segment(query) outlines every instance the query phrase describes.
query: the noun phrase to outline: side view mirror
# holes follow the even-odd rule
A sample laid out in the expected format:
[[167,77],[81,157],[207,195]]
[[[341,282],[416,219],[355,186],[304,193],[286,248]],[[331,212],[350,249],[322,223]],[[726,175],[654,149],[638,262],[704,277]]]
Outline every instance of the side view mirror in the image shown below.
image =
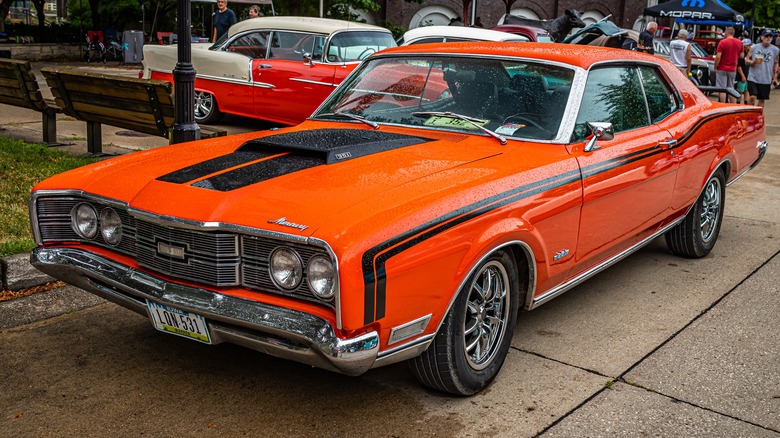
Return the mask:
[[313,66],[313,61],[310,53],[304,53],[303,56],[303,61],[305,65]]
[[590,152],[595,149],[599,149],[596,145],[596,140],[610,140],[614,139],[614,131],[612,123],[606,122],[588,122],[587,126],[592,135],[585,147],[584,152]]

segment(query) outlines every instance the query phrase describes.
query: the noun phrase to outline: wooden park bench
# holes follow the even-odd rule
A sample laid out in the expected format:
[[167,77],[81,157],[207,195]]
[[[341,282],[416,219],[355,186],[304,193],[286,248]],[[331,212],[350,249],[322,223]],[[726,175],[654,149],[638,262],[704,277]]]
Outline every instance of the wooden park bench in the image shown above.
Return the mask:
[[56,114],[62,110],[54,104],[54,100],[43,98],[34,73],[29,62],[18,60],[0,58],[0,103],[31,109],[42,113],[43,135],[43,142],[52,144],[57,142],[56,125]]
[[[121,76],[98,74],[74,70],[62,70],[52,67],[46,67],[41,70],[55,98],[57,105],[61,107],[64,113],[87,123],[87,151],[94,154],[102,154],[102,138],[101,123],[140,132],[169,138],[174,121],[174,108],[173,87],[169,82],[156,80],[130,78]],[[226,131],[207,127],[201,127],[201,138],[207,138],[227,135]]]

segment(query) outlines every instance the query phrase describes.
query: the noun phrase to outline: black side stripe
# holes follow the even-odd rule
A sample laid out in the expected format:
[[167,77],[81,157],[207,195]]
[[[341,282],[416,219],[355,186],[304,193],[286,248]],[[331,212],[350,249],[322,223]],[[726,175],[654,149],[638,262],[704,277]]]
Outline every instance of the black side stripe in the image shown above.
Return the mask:
[[366,325],[385,316],[386,294],[386,279],[385,264],[388,259],[401,252],[437,235],[446,230],[518,200],[574,182],[581,180],[579,170],[573,170],[562,174],[506,191],[476,202],[439,217],[388,240],[370,249],[364,253],[362,260],[365,287],[364,292],[364,321]]
[[[364,323],[368,324],[384,317],[386,308],[386,274],[385,265],[388,259],[448,229],[508,204],[547,190],[551,190],[576,181],[594,176],[655,155],[667,153],[666,149],[656,145],[602,162],[583,167],[578,171],[572,171],[531,184],[510,190],[471,204],[435,219],[379,244],[365,252],[362,259],[362,265],[364,276]],[[687,131],[681,136],[675,148],[681,146],[693,136],[699,127],[709,120],[730,115],[734,113],[721,113],[706,116],[700,119]]]

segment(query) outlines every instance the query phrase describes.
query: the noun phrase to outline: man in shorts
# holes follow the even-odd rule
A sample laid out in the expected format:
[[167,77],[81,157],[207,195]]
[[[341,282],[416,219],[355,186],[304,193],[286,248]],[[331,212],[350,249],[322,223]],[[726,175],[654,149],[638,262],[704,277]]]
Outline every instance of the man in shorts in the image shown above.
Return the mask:
[[772,31],[768,29],[764,29],[760,34],[760,43],[750,47],[746,60],[746,64],[750,65],[748,77],[748,90],[753,105],[757,99],[758,106],[763,107],[770,94],[773,85],[778,85],[778,72],[779,68],[778,59],[780,51],[776,46],[771,45],[772,35]]
[[[714,62],[714,66],[716,73],[716,87],[729,89],[734,87],[739,57],[743,49],[741,41],[734,37],[736,30],[732,27],[727,27],[725,34],[725,38],[718,43]],[[718,99],[722,102],[728,102],[728,98],[726,92],[721,92]]]

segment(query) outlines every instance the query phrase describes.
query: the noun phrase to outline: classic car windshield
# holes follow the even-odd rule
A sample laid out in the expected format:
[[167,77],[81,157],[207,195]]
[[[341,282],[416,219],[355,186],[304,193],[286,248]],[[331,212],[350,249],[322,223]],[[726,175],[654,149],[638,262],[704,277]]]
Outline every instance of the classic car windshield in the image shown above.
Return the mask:
[[330,41],[327,50],[327,60],[330,62],[346,62],[362,60],[371,54],[390,47],[395,47],[396,43],[393,39],[390,33],[370,31],[349,31],[335,34]]
[[[526,61],[465,57],[414,56],[399,58],[377,58],[368,61],[341,87],[333,94],[315,117],[326,118],[346,113],[358,116],[373,122],[458,130],[476,133],[481,131],[474,123],[504,136],[531,139],[551,140],[556,137],[562,120],[575,72],[564,67]],[[470,119],[473,123],[465,121],[463,117]],[[430,113],[452,113],[451,115]]]

